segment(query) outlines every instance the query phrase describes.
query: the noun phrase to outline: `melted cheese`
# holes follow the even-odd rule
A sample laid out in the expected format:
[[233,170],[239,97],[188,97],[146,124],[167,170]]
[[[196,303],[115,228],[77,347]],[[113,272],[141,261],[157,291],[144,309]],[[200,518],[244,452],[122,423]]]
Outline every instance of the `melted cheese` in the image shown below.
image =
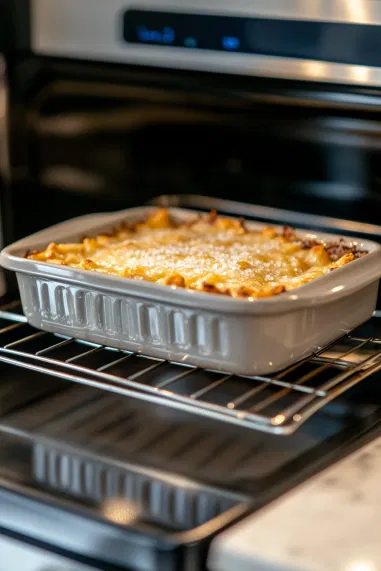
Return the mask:
[[166,210],[160,210],[143,223],[138,224],[133,228],[122,228],[111,236],[100,235],[95,238],[87,238],[80,243],[72,244],[50,244],[44,252],[30,254],[29,258],[64,265],[96,272],[143,280],[201,291],[206,291],[240,297],[258,298],[272,295],[296,288],[354,259],[353,253],[346,253],[338,262],[332,263],[325,245],[317,244],[307,248],[294,236],[281,235],[271,228],[267,228],[262,231],[247,231],[241,221],[217,217],[212,214],[198,219],[193,223],[176,226]]

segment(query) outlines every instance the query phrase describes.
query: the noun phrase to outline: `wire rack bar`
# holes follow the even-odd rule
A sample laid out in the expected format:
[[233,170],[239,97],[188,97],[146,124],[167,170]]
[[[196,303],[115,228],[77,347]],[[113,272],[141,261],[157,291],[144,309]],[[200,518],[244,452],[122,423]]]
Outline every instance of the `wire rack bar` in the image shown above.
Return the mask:
[[[272,376],[241,377],[216,371],[205,371],[196,367],[149,357],[135,353],[117,350],[36,330],[10,312],[1,309],[0,317],[7,322],[0,326],[0,361],[27,368],[73,382],[79,383],[123,395],[177,408],[227,422],[233,423],[268,432],[285,435],[291,434],[314,413],[370,375],[381,369],[381,339],[347,335],[323,348],[311,357],[303,360]],[[377,311],[373,319],[378,321],[381,316]]]

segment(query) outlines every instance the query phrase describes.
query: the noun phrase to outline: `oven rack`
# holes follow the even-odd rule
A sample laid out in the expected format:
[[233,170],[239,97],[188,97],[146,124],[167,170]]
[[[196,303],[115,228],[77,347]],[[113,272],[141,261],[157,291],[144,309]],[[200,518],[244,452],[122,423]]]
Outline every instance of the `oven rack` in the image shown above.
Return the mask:
[[20,302],[15,302],[0,309],[0,361],[33,370],[73,382],[79,383],[134,398],[165,405],[219,420],[274,434],[288,435],[294,433],[310,416],[381,368],[381,312],[376,311],[368,324],[332,343],[312,356],[272,376],[243,377],[216,371],[204,370],[182,363],[170,362],[127,351],[122,351],[34,329],[27,322],[21,311]]

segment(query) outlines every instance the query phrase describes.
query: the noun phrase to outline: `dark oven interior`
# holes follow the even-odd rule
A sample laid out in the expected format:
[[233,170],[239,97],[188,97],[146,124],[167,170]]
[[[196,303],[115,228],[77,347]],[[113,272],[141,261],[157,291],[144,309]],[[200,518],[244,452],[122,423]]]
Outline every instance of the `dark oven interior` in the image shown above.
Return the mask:
[[92,211],[113,210],[143,203],[161,194],[198,194],[377,224],[381,199],[379,155],[379,91],[284,81],[144,69],[42,58],[24,59],[9,63],[11,94],[11,133],[12,189],[10,204],[14,236],[19,237],[56,221]]

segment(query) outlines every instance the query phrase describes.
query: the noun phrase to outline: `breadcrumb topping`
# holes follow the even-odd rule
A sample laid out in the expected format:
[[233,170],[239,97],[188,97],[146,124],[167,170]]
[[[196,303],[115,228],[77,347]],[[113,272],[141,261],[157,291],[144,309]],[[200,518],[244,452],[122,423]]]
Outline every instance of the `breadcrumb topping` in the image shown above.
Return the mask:
[[84,238],[81,242],[73,244],[61,244],[51,243],[44,251],[30,253],[27,258],[107,274],[153,282],[174,287],[254,299],[275,295],[297,288],[346,264],[365,253],[345,245],[340,241],[330,244],[302,240],[292,228],[286,227],[280,232],[270,227],[257,231],[247,229],[244,220],[218,216],[216,212],[197,216],[190,222],[178,223],[165,208],[153,213],[145,220],[134,225],[123,225],[111,234],[100,234],[94,238]]

